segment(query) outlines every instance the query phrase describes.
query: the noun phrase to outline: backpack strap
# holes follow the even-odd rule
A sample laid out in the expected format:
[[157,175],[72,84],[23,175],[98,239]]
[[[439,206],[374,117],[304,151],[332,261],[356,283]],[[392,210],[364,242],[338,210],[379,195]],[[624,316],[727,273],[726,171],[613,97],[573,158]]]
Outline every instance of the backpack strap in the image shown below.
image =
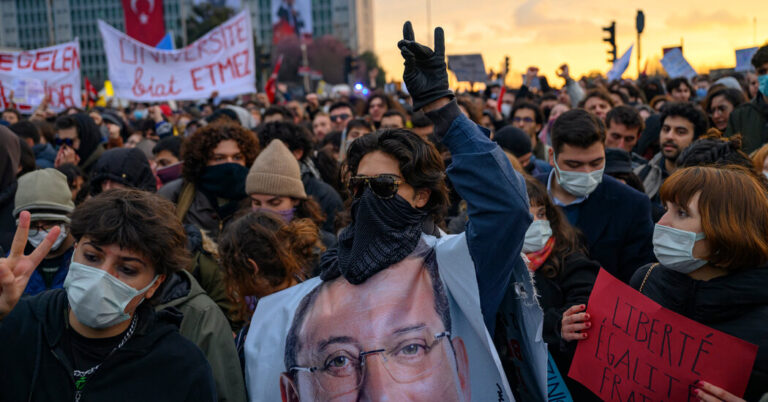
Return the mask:
[[195,188],[193,183],[184,183],[181,191],[177,201],[176,215],[182,222],[188,211],[191,206],[195,196]]
[[641,293],[651,273],[655,267],[659,265],[659,263],[654,263],[648,270],[645,276],[641,285],[638,290]]

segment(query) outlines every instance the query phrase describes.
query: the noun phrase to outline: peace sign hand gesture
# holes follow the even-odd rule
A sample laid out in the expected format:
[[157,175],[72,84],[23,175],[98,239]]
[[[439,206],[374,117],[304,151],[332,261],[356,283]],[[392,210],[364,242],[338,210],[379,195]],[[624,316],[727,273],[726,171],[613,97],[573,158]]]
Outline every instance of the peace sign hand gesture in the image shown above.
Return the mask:
[[410,21],[406,21],[403,28],[403,39],[397,44],[405,61],[405,68],[403,78],[407,88],[413,99],[413,107],[415,111],[441,98],[447,97],[454,98],[453,92],[449,90],[447,70],[445,59],[444,33],[442,27],[436,27],[434,33],[435,47],[434,51],[428,47],[416,42],[414,32]]
[[50,250],[60,231],[60,227],[53,227],[42,243],[29,255],[25,256],[23,252],[27,242],[31,218],[29,212],[23,210],[19,218],[19,224],[13,240],[9,256],[5,258],[0,258],[0,321],[11,312],[20,298],[33,272]]

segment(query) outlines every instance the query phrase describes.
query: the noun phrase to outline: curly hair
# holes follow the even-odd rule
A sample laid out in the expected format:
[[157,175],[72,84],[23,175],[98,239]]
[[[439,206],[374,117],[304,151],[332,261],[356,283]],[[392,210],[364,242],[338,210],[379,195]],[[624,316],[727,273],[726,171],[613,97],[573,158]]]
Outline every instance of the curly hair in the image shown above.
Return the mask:
[[[297,219],[286,225],[277,215],[267,212],[251,212],[239,218],[228,226],[219,238],[219,251],[220,261],[225,271],[225,280],[229,297],[238,307],[238,319],[248,321],[253,312],[246,301],[246,296],[263,297],[283,289],[292,279],[297,278],[303,280],[307,278],[316,258],[316,252],[319,242],[319,229],[310,219]],[[258,265],[258,271],[254,272],[250,259]]]
[[213,151],[220,142],[227,140],[234,140],[245,158],[246,167],[250,167],[253,163],[260,150],[258,139],[254,133],[236,123],[222,121],[209,124],[199,129],[182,143],[181,154],[184,163],[182,173],[183,178],[188,182],[197,182],[212,155]]

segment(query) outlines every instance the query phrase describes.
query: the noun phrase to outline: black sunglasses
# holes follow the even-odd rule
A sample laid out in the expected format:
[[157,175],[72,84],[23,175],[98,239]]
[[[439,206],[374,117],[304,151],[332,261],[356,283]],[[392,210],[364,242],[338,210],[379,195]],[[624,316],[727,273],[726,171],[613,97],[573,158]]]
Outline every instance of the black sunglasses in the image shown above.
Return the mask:
[[73,147],[73,143],[74,143],[72,139],[68,138],[63,139],[56,137],[54,142],[57,147],[59,147],[63,145],[66,145],[70,147]]
[[331,121],[345,120],[352,116],[348,115],[350,114],[339,114],[341,115],[330,116]]
[[389,199],[394,197],[398,190],[400,184],[404,182],[400,177],[392,174],[380,174],[382,175],[370,176],[354,176],[350,178],[348,186],[352,196],[356,199],[362,197],[366,187],[370,188],[375,195],[382,199]]

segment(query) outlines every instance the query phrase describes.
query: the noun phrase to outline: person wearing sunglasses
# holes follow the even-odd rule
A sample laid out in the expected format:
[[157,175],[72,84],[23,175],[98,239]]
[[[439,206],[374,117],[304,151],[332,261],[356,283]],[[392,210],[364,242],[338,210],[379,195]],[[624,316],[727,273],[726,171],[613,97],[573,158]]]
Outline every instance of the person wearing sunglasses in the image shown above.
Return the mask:
[[353,108],[349,103],[345,102],[337,102],[330,106],[329,112],[333,132],[334,131],[343,131],[347,128],[347,124],[354,116]]
[[77,113],[60,117],[55,121],[56,135],[54,144],[58,150],[54,166],[58,167],[67,163],[71,163],[79,166],[87,175],[105,150],[101,140],[101,134],[99,129],[89,115],[82,113]]
[[[435,124],[435,138],[450,150],[453,159],[446,172],[454,188],[468,205],[467,231],[459,235],[447,235],[439,229],[449,202],[444,161],[434,145],[404,129],[382,130],[351,142],[345,167],[350,174],[351,224],[340,232],[338,247],[329,250],[321,257],[321,286],[317,280],[307,281],[261,302],[251,323],[251,333],[262,329],[267,316],[273,317],[268,326],[285,328],[282,322],[274,321],[286,313],[271,314],[271,304],[317,286],[315,302],[300,303],[292,323],[299,328],[297,342],[287,333],[282,379],[274,375],[279,363],[262,357],[258,352],[270,348],[267,337],[249,337],[245,347],[249,394],[259,400],[274,400],[280,396],[272,387],[280,381],[283,401],[327,400],[344,393],[352,400],[366,399],[413,400],[468,400],[465,363],[488,367],[468,384],[473,398],[484,400],[513,397],[503,371],[490,362],[499,359],[487,336],[480,338],[477,334],[494,331],[497,311],[508,286],[518,288],[520,300],[509,314],[515,315],[523,359],[518,369],[530,382],[516,386],[536,399],[546,399],[545,379],[547,354],[539,329],[543,321],[529,273],[520,255],[526,231],[532,220],[522,175],[515,172],[500,147],[489,139],[483,130],[462,114],[448,85],[443,29],[435,29],[435,50],[416,42],[409,21],[403,27],[404,38],[397,44],[405,60],[404,81],[413,99],[413,110],[423,110]],[[457,275],[444,291],[452,301],[457,297],[476,313],[471,322],[463,321],[476,332],[464,332],[458,337],[479,347],[475,353],[462,353],[457,336],[462,326],[452,327],[440,321],[439,299],[429,304],[430,289],[443,281],[428,275],[423,262],[431,252],[439,263],[440,274]],[[333,348],[343,348],[348,355],[321,356],[315,345],[302,343],[302,331]],[[336,369],[349,371],[344,384],[338,384],[326,375]],[[396,357],[401,353],[412,354],[415,370],[410,370]],[[466,313],[450,308],[450,319],[466,320]],[[393,335],[412,333],[411,343],[397,342]],[[457,283],[465,284],[463,297],[458,296]],[[338,296],[358,295],[349,301],[333,297]],[[294,361],[290,348],[300,345]],[[427,244],[428,253],[419,252],[420,244]],[[355,310],[352,302],[366,304]],[[386,317],[401,317],[396,324]],[[402,289],[418,286],[419,292]],[[379,277],[391,286],[381,286]],[[328,337],[319,337],[321,329]]]

